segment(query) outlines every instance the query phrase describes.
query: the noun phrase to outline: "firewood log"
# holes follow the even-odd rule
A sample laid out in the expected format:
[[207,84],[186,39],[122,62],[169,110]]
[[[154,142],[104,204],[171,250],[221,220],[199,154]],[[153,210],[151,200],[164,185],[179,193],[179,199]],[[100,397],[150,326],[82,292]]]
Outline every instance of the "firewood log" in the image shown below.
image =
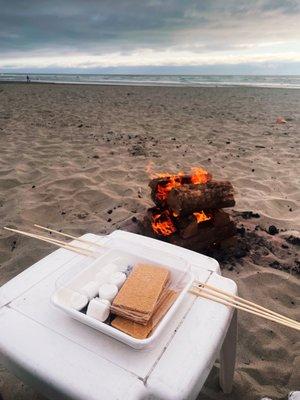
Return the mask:
[[185,239],[198,234],[206,239],[206,233],[210,231],[212,226],[217,229],[219,229],[221,232],[223,228],[231,223],[231,221],[228,213],[227,213],[222,210],[215,210],[210,213],[211,219],[199,223],[196,219],[193,214],[186,216],[181,215],[177,222],[178,230],[180,237]]
[[[151,197],[153,201],[157,206],[162,208],[166,206],[166,202],[168,193],[169,193],[168,188],[168,186],[170,191],[172,187],[172,185],[177,183],[179,185],[186,184],[191,182],[191,176],[189,175],[184,175],[182,176],[178,176],[178,178],[173,179],[167,176],[163,177],[154,178],[150,181],[148,186],[151,188]],[[165,192],[167,197],[163,198],[159,195]],[[161,188],[161,190],[158,189]]]
[[211,181],[207,183],[195,185],[191,184],[172,189],[169,193],[167,199],[167,204],[172,211],[177,215],[186,215],[195,212],[208,209],[217,209],[229,207],[233,207],[235,205],[234,194],[234,190],[232,184],[228,181]]
[[176,245],[183,247],[188,248],[195,251],[201,251],[206,250],[215,246],[222,242],[222,241],[231,237],[235,234],[235,224],[231,221],[226,225],[221,228],[214,227],[209,227],[203,230],[203,235],[199,234],[186,238],[181,237],[176,234],[170,237],[167,237],[166,240]]

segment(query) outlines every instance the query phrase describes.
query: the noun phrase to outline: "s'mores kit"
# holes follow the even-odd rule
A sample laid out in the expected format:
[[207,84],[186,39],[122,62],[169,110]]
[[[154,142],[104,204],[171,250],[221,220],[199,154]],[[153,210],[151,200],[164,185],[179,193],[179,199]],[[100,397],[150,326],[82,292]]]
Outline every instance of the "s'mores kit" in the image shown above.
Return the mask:
[[52,303],[74,318],[86,324],[135,348],[142,348],[153,342],[171,319],[183,299],[184,295],[189,288],[193,280],[189,267],[185,260],[179,258],[156,254],[155,256],[142,257],[136,253],[115,249],[110,249],[89,265],[74,272],[70,271],[60,278],[58,286],[52,297]]

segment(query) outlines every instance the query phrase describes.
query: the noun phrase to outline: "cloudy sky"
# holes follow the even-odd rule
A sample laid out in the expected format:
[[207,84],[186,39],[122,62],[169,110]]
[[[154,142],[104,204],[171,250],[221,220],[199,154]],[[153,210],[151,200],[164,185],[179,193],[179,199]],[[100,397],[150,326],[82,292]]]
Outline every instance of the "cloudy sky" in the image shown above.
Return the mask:
[[300,74],[300,0],[198,0],[53,0],[49,1],[37,0],[0,0],[0,71],[5,72],[21,71],[56,72],[173,73],[225,73]]

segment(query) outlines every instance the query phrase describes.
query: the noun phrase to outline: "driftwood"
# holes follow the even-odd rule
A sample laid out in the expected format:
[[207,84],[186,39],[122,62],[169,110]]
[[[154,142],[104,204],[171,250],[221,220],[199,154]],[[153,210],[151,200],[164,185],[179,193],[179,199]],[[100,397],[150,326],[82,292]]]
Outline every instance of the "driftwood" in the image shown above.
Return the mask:
[[172,211],[176,214],[185,215],[202,210],[213,209],[217,209],[229,207],[233,207],[235,205],[234,194],[234,190],[232,184],[228,181],[211,181],[207,183],[195,185],[191,184],[172,189],[169,193],[167,199],[167,204]]

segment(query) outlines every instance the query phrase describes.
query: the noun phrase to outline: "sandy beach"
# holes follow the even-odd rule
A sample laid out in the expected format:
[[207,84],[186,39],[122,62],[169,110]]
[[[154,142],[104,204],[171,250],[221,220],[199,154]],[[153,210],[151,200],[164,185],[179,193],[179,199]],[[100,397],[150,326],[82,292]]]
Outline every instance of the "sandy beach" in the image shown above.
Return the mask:
[[[34,223],[51,226],[77,235],[89,232],[105,234],[124,226],[143,213],[151,204],[148,173],[149,167],[155,172],[189,171],[191,166],[201,166],[211,172],[216,179],[229,179],[236,190],[236,212],[251,211],[260,214],[258,218],[244,219],[240,213],[236,215],[238,226],[246,228],[246,240],[253,244],[244,256],[221,264],[223,274],[237,282],[240,295],[300,321],[299,304],[299,238],[300,222],[299,161],[300,91],[290,89],[161,87],[1,83],[0,88],[0,215],[1,227],[8,225],[30,230]],[[254,400],[267,396],[274,400],[285,399],[291,390],[300,390],[300,353],[298,333],[240,312],[237,362],[233,393],[228,396],[223,395],[218,386],[218,364],[213,370],[198,399],[203,400],[239,399]],[[53,250],[52,246],[0,230],[0,286]],[[0,366],[0,392],[4,400],[44,399]],[[272,236],[267,231],[272,224],[279,232]],[[286,118],[286,124],[275,124],[278,116]]]

